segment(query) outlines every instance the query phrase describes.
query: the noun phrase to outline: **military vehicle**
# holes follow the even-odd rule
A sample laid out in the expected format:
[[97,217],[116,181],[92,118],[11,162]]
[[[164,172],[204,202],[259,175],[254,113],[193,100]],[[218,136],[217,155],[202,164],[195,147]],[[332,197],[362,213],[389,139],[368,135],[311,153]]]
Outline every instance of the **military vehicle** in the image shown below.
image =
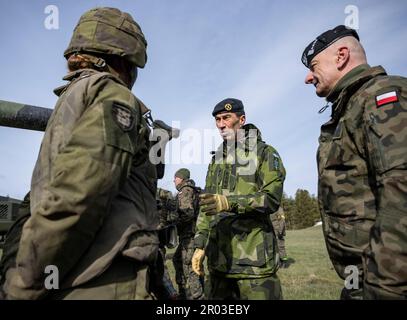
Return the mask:
[[0,196],[0,248],[1,248],[3,241],[4,243],[5,236],[8,230],[14,221],[16,220],[18,211],[20,204],[22,201],[8,197]]
[[18,128],[32,130],[41,131],[45,131],[46,126],[48,121],[52,113],[52,109],[45,108],[28,105],[0,100],[0,125],[2,126]]

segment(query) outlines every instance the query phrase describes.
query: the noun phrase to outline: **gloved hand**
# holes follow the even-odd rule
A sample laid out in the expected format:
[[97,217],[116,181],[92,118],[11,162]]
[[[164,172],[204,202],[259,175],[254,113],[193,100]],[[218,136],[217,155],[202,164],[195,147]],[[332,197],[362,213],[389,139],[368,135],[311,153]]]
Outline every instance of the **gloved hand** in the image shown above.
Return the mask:
[[200,276],[203,276],[204,274],[203,262],[205,255],[205,251],[202,249],[196,248],[193,255],[191,263],[192,263],[192,268],[194,272]]
[[199,196],[199,203],[201,207],[202,212],[206,213],[206,215],[214,215],[218,213],[228,211],[230,210],[230,206],[226,197],[226,196],[218,194],[214,194],[204,193]]

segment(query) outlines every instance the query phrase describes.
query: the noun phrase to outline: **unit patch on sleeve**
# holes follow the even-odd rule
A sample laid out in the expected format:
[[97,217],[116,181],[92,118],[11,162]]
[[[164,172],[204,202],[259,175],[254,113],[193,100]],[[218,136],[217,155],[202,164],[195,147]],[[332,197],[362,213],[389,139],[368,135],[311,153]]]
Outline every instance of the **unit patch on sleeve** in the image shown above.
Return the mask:
[[129,131],[133,128],[135,120],[135,118],[131,110],[127,107],[123,105],[117,103],[113,103],[112,108],[113,118],[115,122],[116,122],[123,131]]

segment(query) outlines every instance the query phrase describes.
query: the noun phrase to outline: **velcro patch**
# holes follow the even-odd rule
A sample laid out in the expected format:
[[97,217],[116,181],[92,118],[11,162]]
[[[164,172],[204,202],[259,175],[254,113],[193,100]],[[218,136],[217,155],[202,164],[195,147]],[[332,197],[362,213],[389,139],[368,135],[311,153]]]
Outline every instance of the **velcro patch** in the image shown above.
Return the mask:
[[127,107],[123,105],[121,105],[117,103],[113,103],[112,108],[112,112],[114,121],[116,122],[123,131],[128,131],[132,130],[133,127],[135,122],[135,118],[131,110]]
[[376,106],[379,107],[380,107],[389,103],[393,103],[398,101],[398,99],[397,92],[394,90],[389,92],[376,96]]
[[279,170],[280,165],[279,156],[275,153],[273,153],[273,166],[275,170]]

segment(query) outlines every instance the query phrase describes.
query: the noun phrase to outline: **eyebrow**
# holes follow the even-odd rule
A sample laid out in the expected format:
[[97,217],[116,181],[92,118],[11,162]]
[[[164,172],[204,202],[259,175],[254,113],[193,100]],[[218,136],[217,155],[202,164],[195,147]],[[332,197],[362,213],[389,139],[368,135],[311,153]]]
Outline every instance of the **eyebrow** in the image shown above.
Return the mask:
[[230,117],[232,115],[230,114],[222,114],[224,115],[219,115],[215,117],[215,120],[221,119],[226,117]]

